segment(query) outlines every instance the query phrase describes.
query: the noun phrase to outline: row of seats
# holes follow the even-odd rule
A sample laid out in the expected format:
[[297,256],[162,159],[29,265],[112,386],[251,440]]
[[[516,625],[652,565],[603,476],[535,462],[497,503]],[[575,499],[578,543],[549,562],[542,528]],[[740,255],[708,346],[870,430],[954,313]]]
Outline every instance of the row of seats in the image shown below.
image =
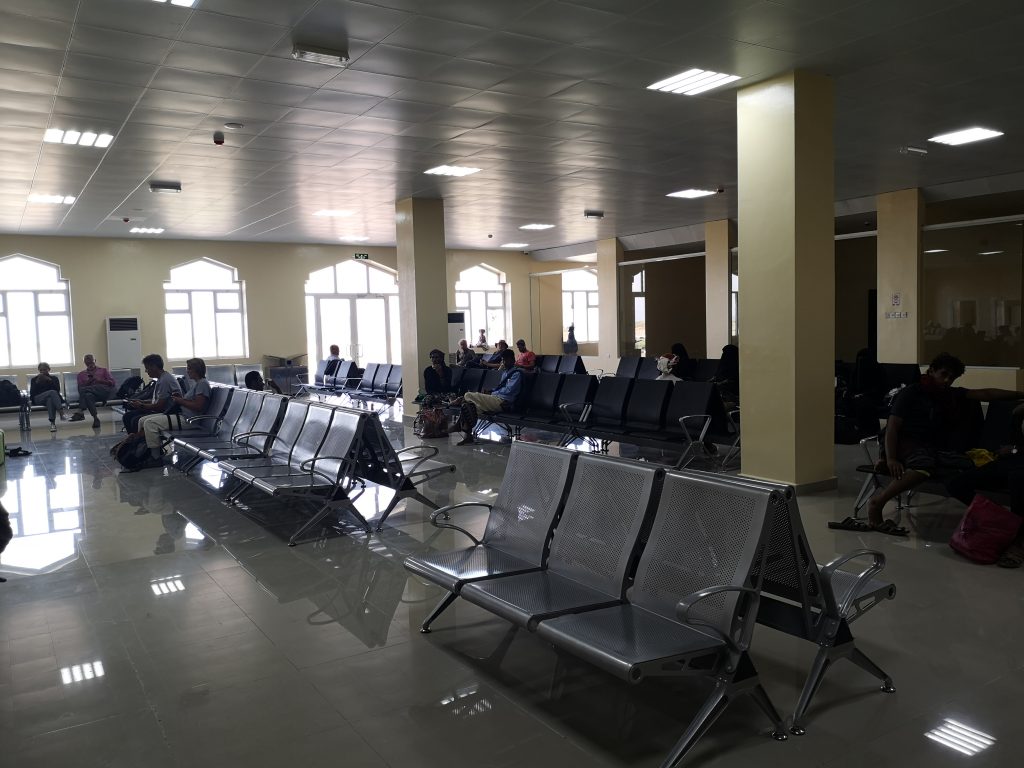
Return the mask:
[[[621,378],[657,379],[661,374],[657,366],[658,357],[621,357],[619,361],[614,375]],[[716,359],[691,359],[684,378],[696,381],[710,381],[717,372],[720,360]]]
[[568,373],[583,374],[587,373],[586,369],[580,356],[575,354],[568,354],[564,355],[536,355],[535,371],[554,373]]
[[[895,595],[894,585],[874,578],[886,563],[881,553],[861,550],[819,568],[810,555],[793,488],[708,473],[667,471],[649,464],[563,450],[535,444],[514,443],[498,495],[490,507],[484,535],[479,540],[449,520],[462,504],[435,511],[431,523],[466,534],[474,545],[462,550],[407,557],[406,569],[445,590],[444,598],[422,624],[422,633],[459,597],[538,635],[559,650],[571,653],[632,684],[656,675],[709,677],[715,682],[709,697],[662,765],[671,766],[683,759],[732,699],[746,692],[772,720],[775,738],[785,739],[784,724],[759,680],[749,653],[756,621],[818,645],[818,653],[792,718],[790,731],[803,734],[804,715],[831,661],[846,657],[880,679],[888,691],[892,680],[856,647],[848,625],[871,606]],[[838,567],[857,557],[868,557],[871,563],[859,574]]]
[[381,513],[377,525],[378,531],[400,500],[411,497],[436,510],[436,504],[419,492],[419,485],[441,474],[454,471],[454,466],[434,459],[439,450],[429,446],[412,446],[395,451],[378,418],[368,412],[287,398],[279,395],[220,386],[214,387],[207,415],[189,420],[198,429],[166,430],[164,437],[179,455],[178,468],[187,474],[203,461],[215,462],[218,468],[231,476],[236,485],[227,496],[232,503],[253,488],[272,496],[284,495],[317,505],[313,517],[291,536],[290,544],[295,545],[309,529],[337,510],[346,511],[368,529],[368,524],[352,504],[352,484],[369,482],[390,488],[395,493],[388,507]]
[[[253,370],[263,375],[262,365],[246,363],[245,364],[215,364],[207,365],[206,377],[211,383],[226,386],[245,386],[245,376]],[[187,368],[183,366],[174,366],[171,370],[176,377],[183,378],[187,377]]]
[[677,466],[683,466],[694,458],[705,440],[732,446],[722,462],[731,459],[739,445],[738,414],[727,414],[716,385],[710,382],[651,380],[612,376],[598,377],[588,375],[539,373],[529,378],[515,411],[484,415],[480,430],[490,422],[506,428],[512,438],[518,438],[525,427],[563,433],[563,445],[581,437],[592,441],[597,450],[606,451],[611,441],[658,448],[675,448],[684,450]]
[[318,363],[317,369],[311,380],[301,380],[297,394],[325,395],[332,396],[341,395],[365,404],[378,402],[390,405],[402,394],[402,366],[383,363],[368,363],[365,369],[360,371],[352,361],[341,361],[332,367],[328,361],[323,360]]

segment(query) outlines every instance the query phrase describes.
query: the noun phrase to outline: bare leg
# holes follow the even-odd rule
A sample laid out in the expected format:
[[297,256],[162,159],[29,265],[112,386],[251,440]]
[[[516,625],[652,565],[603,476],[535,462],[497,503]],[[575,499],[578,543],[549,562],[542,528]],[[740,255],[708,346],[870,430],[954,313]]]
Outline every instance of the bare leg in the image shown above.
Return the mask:
[[868,503],[868,522],[872,525],[878,525],[883,521],[882,512],[886,503],[897,496],[926,481],[929,475],[907,468],[901,478],[891,480],[889,484],[878,493],[871,497]]

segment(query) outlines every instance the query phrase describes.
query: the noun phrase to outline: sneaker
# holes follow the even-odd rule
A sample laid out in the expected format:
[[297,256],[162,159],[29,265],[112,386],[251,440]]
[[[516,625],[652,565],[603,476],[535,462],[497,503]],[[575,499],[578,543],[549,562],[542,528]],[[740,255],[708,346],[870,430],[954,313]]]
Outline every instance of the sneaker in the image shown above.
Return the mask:
[[84,412],[77,412],[72,414],[69,420],[73,422],[82,421],[85,419]]
[[101,423],[99,419],[98,418],[94,418],[92,425],[92,429],[97,429],[101,427]]
[[57,430],[56,426],[54,422],[50,422],[49,431],[52,433],[56,432]]

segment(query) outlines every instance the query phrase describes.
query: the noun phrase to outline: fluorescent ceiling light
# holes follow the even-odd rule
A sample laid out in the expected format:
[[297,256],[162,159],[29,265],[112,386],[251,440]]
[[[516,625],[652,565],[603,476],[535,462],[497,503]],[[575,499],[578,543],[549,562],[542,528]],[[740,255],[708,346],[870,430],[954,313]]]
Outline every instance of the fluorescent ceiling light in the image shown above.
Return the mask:
[[942,725],[923,734],[928,738],[948,748],[968,756],[973,756],[995,744],[995,737],[967,726],[955,720],[945,718]]
[[[171,5],[189,8],[193,7],[196,4],[197,0],[170,0]],[[155,0],[155,2],[162,3],[168,2],[166,0]]]
[[740,76],[698,69],[691,69],[647,86],[648,89],[672,93],[688,95],[695,95],[722,86],[740,79]]
[[72,196],[58,195],[53,195],[33,193],[28,196],[28,202],[32,203],[51,204],[60,204],[71,205],[76,201],[76,197]]
[[345,67],[349,61],[348,51],[335,50],[305,45],[294,45],[291,55],[293,59],[306,62],[337,67]]
[[328,217],[333,218],[346,217],[354,215],[354,212],[350,210],[334,209],[322,209],[311,214],[316,217]]
[[150,191],[154,193],[165,194],[176,194],[182,191],[181,183],[176,181],[154,181],[150,183]]
[[979,255],[985,256],[990,255],[995,255],[1003,253],[1005,251],[999,250],[995,250],[991,251],[979,252],[978,256]]
[[104,133],[100,134],[89,131],[66,130],[57,128],[48,128],[44,135],[44,142],[91,147],[106,148],[112,143],[113,135]]
[[692,188],[670,193],[666,196],[671,197],[693,199],[717,194],[715,190],[705,190]]
[[350,236],[343,236],[339,238],[341,241],[354,242],[364,242],[369,240],[370,238],[366,236],[348,235]]
[[551,224],[537,223],[532,223],[518,227],[522,230],[546,230],[554,227],[555,225]]
[[466,176],[478,172],[483,169],[478,168],[457,166],[442,165],[425,171],[425,174],[459,177]]
[[515,248],[519,249],[528,247],[529,243],[505,243],[499,247],[506,248]]
[[947,252],[948,249],[931,249],[929,250],[925,250],[924,252],[925,254],[929,254]]
[[992,130],[978,127],[974,127],[966,129],[936,136],[929,139],[929,141],[954,146],[992,138],[1002,136],[1002,132]]
[[163,228],[132,227],[129,233],[138,234],[161,234],[166,230]]

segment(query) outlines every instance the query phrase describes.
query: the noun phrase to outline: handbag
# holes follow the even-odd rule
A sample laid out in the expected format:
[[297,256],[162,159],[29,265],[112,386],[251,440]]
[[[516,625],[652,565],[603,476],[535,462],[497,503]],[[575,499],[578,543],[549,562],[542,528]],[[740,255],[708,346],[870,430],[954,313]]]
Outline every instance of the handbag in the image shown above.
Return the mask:
[[957,529],[950,540],[950,546],[961,555],[975,562],[985,564],[995,563],[1003,552],[1015,539],[1021,527],[1022,518],[1001,505],[978,493],[971,501]]
[[427,439],[434,438],[447,437],[449,433],[449,419],[444,409],[439,407],[421,409],[414,420],[413,429],[416,436]]

